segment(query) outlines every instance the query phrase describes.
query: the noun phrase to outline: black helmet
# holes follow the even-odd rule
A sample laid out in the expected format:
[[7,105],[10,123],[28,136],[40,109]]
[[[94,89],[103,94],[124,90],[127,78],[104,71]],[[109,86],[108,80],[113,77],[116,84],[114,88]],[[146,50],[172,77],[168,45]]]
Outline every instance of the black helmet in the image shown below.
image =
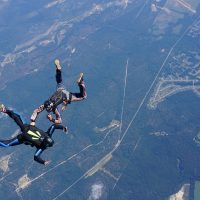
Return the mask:
[[52,147],[54,143],[54,140],[52,138],[48,137],[47,136],[44,140],[44,145],[47,147]]
[[50,100],[46,100],[44,103],[44,108],[48,111],[46,112],[51,112],[53,109],[53,104]]

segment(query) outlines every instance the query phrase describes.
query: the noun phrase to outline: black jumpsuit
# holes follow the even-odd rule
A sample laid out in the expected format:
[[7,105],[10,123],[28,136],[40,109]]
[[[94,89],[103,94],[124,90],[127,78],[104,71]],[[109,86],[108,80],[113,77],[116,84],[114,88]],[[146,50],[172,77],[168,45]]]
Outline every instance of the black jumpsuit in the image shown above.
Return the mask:
[[16,113],[11,110],[6,109],[6,112],[5,112],[9,117],[13,119],[20,128],[22,132],[15,137],[11,139],[7,140],[0,140],[0,146],[2,147],[6,147],[18,145],[23,144],[30,145],[33,147],[34,145],[37,149],[34,155],[34,160],[42,164],[46,163],[45,162],[40,156],[43,151],[47,148],[53,146],[54,140],[53,142],[52,135],[55,129],[59,129],[63,130],[67,129],[64,126],[60,125],[53,124],[46,132],[34,126],[27,124],[24,123],[21,118],[19,114]]

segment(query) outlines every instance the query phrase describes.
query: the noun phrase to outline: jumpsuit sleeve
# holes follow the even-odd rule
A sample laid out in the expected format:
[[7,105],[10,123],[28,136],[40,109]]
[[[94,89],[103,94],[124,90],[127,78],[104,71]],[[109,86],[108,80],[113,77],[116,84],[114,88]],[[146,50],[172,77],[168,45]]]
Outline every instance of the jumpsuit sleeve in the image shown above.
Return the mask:
[[38,115],[40,113],[44,110],[44,104],[42,104],[39,108],[35,109],[31,116],[31,122],[35,122]]
[[34,155],[34,160],[39,163],[41,164],[45,164],[45,160],[43,160],[40,156],[44,150],[42,149],[37,149]]

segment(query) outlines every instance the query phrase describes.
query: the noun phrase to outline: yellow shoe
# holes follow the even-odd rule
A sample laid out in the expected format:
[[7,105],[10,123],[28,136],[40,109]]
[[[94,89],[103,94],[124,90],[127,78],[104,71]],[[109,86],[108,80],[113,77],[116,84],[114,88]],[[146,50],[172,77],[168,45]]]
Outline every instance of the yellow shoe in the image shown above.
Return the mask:
[[81,84],[83,80],[83,73],[80,73],[79,78],[77,80],[77,84]]
[[57,59],[54,61],[56,68],[56,69],[61,70],[61,67],[59,59]]

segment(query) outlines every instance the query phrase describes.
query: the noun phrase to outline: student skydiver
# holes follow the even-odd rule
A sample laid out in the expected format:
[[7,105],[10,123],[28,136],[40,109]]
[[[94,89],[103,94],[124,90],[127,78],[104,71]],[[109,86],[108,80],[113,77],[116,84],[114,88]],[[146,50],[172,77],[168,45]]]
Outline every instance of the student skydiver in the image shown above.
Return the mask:
[[32,113],[31,120],[31,125],[35,125],[35,122],[37,117],[39,113],[46,109],[47,113],[53,112],[51,113],[55,114],[55,120],[50,113],[49,115],[48,113],[47,117],[50,121],[56,124],[61,124],[62,122],[61,116],[60,112],[65,110],[67,105],[71,103],[72,102],[80,101],[86,99],[87,96],[85,86],[83,79],[83,73],[80,73],[78,80],[77,78],[77,83],[79,87],[80,92],[78,93],[73,93],[66,90],[63,84],[62,79],[62,68],[58,59],[55,60],[56,72],[56,76],[57,89],[55,93],[47,100]]
[[43,160],[40,156],[44,150],[48,148],[53,146],[54,142],[52,138],[52,134],[54,133],[55,129],[60,129],[64,131],[65,132],[67,132],[67,128],[61,125],[57,125],[55,124],[51,125],[49,129],[45,132],[42,130],[34,126],[27,124],[24,123],[19,115],[7,108],[2,104],[0,104],[0,112],[7,114],[8,116],[14,120],[16,124],[20,127],[21,131],[22,132],[13,138],[6,140],[0,140],[0,147],[8,147],[23,144],[33,146],[31,147],[35,146],[37,149],[34,155],[34,160],[40,163],[45,165],[49,164],[50,161]]

